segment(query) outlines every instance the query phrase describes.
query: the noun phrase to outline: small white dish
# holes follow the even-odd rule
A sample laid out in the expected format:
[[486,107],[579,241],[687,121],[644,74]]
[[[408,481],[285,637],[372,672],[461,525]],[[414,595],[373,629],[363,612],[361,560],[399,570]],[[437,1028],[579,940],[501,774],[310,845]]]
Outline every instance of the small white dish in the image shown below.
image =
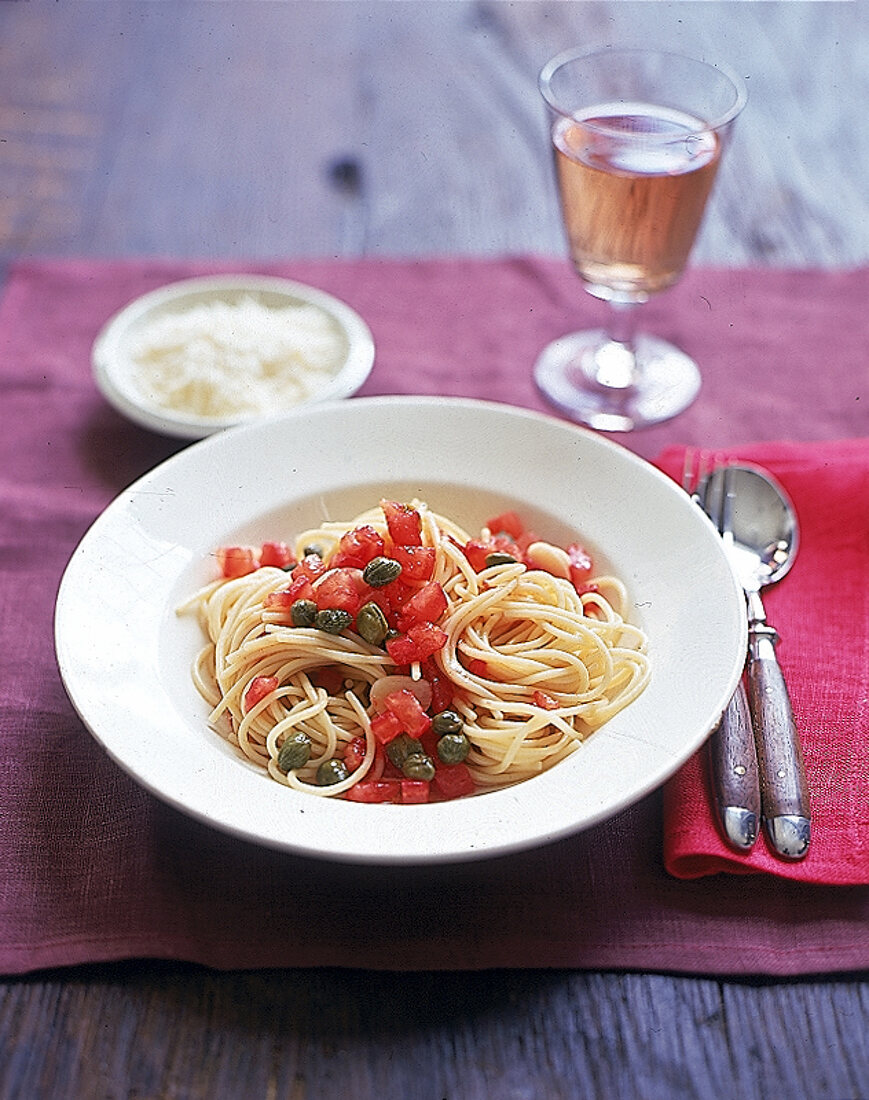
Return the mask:
[[[434,863],[498,855],[545,843],[603,821],[658,787],[699,748],[718,720],[739,679],[747,643],[744,601],[713,525],[669,478],[618,444],[554,418],[475,400],[387,396],[332,403],[221,433],[185,449],[127,488],[94,523],[71,558],[58,594],[55,625],[58,664],[70,698],[84,722],[114,760],[148,790],[191,816],[238,837],[287,851],[342,861],[381,863]],[[509,788],[450,802],[416,805],[365,805],[292,791],[252,765],[207,725],[207,708],[192,683],[190,668],[203,639],[193,616],[177,617],[174,609],[216,574],[215,550],[223,545],[287,539],[325,519],[350,519],[382,498],[420,499],[472,531],[497,512],[514,507],[534,529],[563,545],[579,535],[601,568],[615,573],[628,585],[631,618],[648,634],[653,676],[642,695],[589,738],[574,754],[541,775]]]
[[[319,402],[348,397],[355,393],[367,379],[374,362],[374,341],[368,326],[358,314],[344,302],[320,290],[287,279],[253,275],[222,275],[187,279],[167,285],[137,298],[112,317],[100,332],[92,348],[92,367],[96,384],[109,403],[133,421],[156,432],[185,439],[198,439],[238,424]],[[326,369],[317,373],[302,395],[288,393],[268,402],[268,408],[223,409],[216,415],[201,415],[189,408],[173,408],[155,387],[148,388],[147,369],[138,360],[137,348],[168,322],[212,309],[236,310],[244,303],[275,318],[278,311],[305,309],[316,310],[335,352]],[[280,313],[281,321],[291,335],[292,314]],[[244,386],[244,364],[232,384]],[[287,365],[285,382],[295,371]],[[225,311],[221,318],[224,330],[227,323]]]

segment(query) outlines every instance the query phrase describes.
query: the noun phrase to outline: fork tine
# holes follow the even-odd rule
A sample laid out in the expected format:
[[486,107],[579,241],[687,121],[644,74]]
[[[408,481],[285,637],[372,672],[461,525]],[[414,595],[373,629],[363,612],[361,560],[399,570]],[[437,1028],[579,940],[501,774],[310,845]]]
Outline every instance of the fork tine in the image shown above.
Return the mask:
[[[714,792],[720,827],[727,842],[738,851],[748,852],[756,841],[761,808],[755,738],[744,683],[740,680],[719,724],[708,741]],[[714,453],[708,456],[709,469],[693,497],[719,530],[726,555],[732,560],[733,546],[733,469],[724,456]]]
[[732,469],[729,465],[724,465],[723,480],[720,491],[717,525],[727,548],[733,546],[733,503],[734,499]]
[[686,451],[683,465],[682,484],[683,489],[702,507],[702,502],[700,497],[708,471],[708,463],[706,455],[701,449],[689,447]]
[[697,475],[697,487],[694,494],[695,499],[703,510],[707,511],[707,498],[709,489],[710,479],[715,467],[714,459],[707,453],[702,451],[700,453]]
[[690,495],[693,495],[696,487],[696,471],[698,451],[691,447],[687,447],[685,451],[681,484],[684,491]]

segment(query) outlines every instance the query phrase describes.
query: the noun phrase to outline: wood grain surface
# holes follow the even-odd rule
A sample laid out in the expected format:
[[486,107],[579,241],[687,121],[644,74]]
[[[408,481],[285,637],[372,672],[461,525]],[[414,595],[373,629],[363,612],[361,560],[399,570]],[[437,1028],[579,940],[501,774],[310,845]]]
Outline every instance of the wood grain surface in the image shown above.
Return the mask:
[[[0,3],[0,265],[25,255],[243,257],[492,255],[523,251],[562,254],[564,246],[535,77],[543,61],[569,44],[655,44],[729,63],[746,78],[751,92],[693,258],[698,263],[846,267],[869,262],[869,24],[864,3],[522,2],[165,2],[6,0]],[[550,1100],[579,1097],[867,1100],[869,1093],[869,974],[789,981],[723,981],[662,975],[523,971],[408,975],[329,970],[217,974],[180,964],[144,961],[42,974],[0,983],[0,1098],[319,1098]]]
[[0,3],[0,254],[43,253],[259,257],[537,252],[562,253],[564,246],[535,75],[548,56],[569,44],[651,43],[732,65],[747,81],[750,98],[729,150],[694,258],[696,262],[848,265],[866,261],[869,251],[865,166],[869,163],[869,30],[865,5],[856,3],[526,2],[317,2],[135,3],[100,0],[63,4],[34,0]]

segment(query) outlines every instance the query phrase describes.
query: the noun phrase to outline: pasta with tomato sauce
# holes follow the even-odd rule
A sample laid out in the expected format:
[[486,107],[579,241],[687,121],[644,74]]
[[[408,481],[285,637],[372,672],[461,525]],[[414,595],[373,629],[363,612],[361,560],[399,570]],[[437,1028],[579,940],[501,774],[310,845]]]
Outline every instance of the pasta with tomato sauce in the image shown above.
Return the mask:
[[531,778],[570,755],[593,732],[639,696],[651,676],[646,636],[625,618],[626,592],[620,579],[595,575],[590,556],[577,544],[562,548],[537,538],[512,511],[492,518],[475,538],[419,501],[406,504],[387,500],[349,522],[328,522],[299,536],[293,545],[270,541],[257,548],[236,546],[217,551],[221,576],[192,597],[178,612],[197,614],[207,640],[194,664],[193,681],[211,708],[210,723],[275,780],[297,790],[360,802],[421,803],[485,792]]

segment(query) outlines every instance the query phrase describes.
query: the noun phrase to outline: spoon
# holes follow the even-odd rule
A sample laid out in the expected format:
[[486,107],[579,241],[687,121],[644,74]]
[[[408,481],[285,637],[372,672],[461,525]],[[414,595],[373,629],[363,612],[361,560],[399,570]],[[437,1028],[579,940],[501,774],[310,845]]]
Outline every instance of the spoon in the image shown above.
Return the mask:
[[749,629],[749,646],[746,672],[751,716],[757,752],[764,824],[770,844],[781,857],[797,861],[807,854],[810,841],[810,809],[801,746],[784,677],[774,649],[780,636],[767,621],[760,589],[781,580],[792,566],[799,543],[798,523],[793,506],[784,491],[767,473],[748,465],[726,465],[710,473],[706,488],[708,505],[724,517],[722,535],[730,563],[746,594]]

